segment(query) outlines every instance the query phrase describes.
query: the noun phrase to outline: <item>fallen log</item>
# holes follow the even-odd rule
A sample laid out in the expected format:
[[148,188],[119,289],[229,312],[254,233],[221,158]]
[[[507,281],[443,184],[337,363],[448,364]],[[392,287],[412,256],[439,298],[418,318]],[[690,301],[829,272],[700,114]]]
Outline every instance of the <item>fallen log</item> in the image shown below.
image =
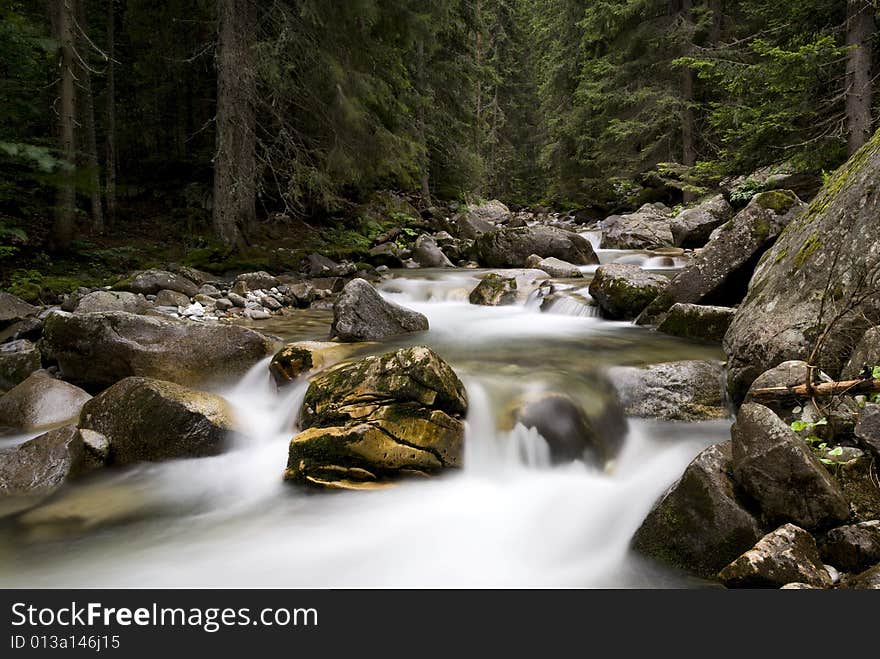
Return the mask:
[[824,382],[809,386],[805,384],[791,387],[773,387],[757,389],[751,392],[751,397],[766,398],[790,396],[799,397],[823,397],[847,394],[855,394],[880,392],[880,379],[865,378],[856,380]]

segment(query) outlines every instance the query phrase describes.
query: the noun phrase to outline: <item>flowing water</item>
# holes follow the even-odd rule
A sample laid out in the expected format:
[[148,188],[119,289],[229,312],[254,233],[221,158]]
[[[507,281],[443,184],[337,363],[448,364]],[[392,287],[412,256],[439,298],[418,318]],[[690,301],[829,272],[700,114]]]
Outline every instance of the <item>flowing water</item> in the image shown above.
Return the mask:
[[[287,447],[307,384],[303,381],[278,394],[269,381],[266,362],[259,364],[233,389],[222,392],[234,407],[244,435],[234,450],[216,457],[137,466],[108,472],[70,487],[64,495],[0,528],[0,586],[59,586],[466,587],[657,587],[695,585],[684,578],[641,561],[627,550],[631,536],[655,500],[702,448],[726,438],[730,422],[683,424],[631,420],[624,447],[611,470],[605,471],[579,463],[553,467],[546,443],[537,432],[503,422],[513,400],[529,391],[564,391],[588,408],[594,397],[596,379],[605,367],[697,358],[720,358],[719,349],[681,341],[624,323],[607,322],[592,314],[585,280],[571,280],[570,296],[544,304],[534,293],[517,306],[494,308],[469,305],[466,298],[480,272],[415,270],[398,273],[382,285],[383,295],[426,314],[432,328],[425,334],[384,345],[360,348],[362,354],[415,343],[431,345],[460,374],[469,394],[465,466],[460,472],[371,492],[316,494],[281,482]],[[314,310],[259,323],[260,328],[289,340],[326,338],[331,314]],[[654,255],[600,251],[603,262],[622,259],[640,262],[643,267],[680,267],[681,262],[650,263]]]

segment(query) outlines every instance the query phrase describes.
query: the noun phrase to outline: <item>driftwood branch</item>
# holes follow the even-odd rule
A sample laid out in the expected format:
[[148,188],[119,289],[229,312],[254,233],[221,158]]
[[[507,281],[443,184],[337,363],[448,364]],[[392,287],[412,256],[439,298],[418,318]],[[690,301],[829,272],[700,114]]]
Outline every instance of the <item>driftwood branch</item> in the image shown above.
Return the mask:
[[880,392],[880,379],[869,379],[863,379],[833,382],[826,382],[809,385],[802,385],[787,387],[773,387],[757,389],[751,392],[751,396],[758,398],[769,398],[790,396],[799,397],[822,397],[849,394],[869,393]]

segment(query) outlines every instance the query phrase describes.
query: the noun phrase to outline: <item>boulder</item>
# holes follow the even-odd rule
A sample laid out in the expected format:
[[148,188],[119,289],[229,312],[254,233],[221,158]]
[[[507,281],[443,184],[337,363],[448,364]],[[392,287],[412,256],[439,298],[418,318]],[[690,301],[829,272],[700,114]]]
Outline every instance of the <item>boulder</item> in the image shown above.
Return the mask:
[[113,289],[146,295],[156,294],[162,290],[172,290],[192,297],[198,293],[198,286],[192,281],[181,275],[162,270],[152,269],[138,272],[129,278],[117,283]]
[[638,552],[668,565],[711,579],[722,568],[754,544],[761,536],[761,530],[756,518],[739,502],[735,485],[730,477],[731,449],[728,442],[709,447],[697,456],[686,469],[681,477],[655,504],[633,538],[632,546]]
[[470,304],[486,306],[501,306],[514,304],[517,300],[517,282],[515,277],[505,277],[496,273],[488,273],[469,294]]
[[544,258],[534,254],[526,260],[526,267],[544,271],[552,277],[563,278],[580,278],[584,275],[577,266],[562,260],[554,257]]
[[27,431],[39,430],[67,423],[77,418],[82,407],[91,397],[87,392],[71,384],[54,378],[45,371],[37,371],[31,375],[0,398],[0,426]]
[[671,221],[670,228],[673,238],[673,244],[680,247],[689,248],[696,248],[703,247],[709,240],[711,233],[718,227],[731,219],[734,213],[732,208],[723,195],[718,195],[692,208],[684,210]]
[[626,413],[634,417],[681,421],[693,421],[726,418],[730,415],[724,384],[724,368],[719,362],[690,360],[656,364],[643,367],[617,367],[610,369],[609,373],[618,390]]
[[880,590],[880,564],[879,564],[853,577],[849,578],[844,585],[847,589],[874,590]]
[[860,414],[855,430],[855,435],[861,445],[880,462],[880,405],[874,404],[868,404],[863,409]]
[[58,491],[68,480],[103,465],[107,455],[100,454],[100,447],[95,445],[94,433],[85,430],[88,441],[84,441],[84,434],[72,424],[48,432],[24,443],[0,450],[0,517],[28,508]]
[[172,268],[176,273],[200,286],[207,284],[218,284],[222,278],[218,278],[216,275],[188,266],[181,266],[174,268]]
[[[155,302],[156,306],[179,307],[189,307],[191,302],[190,297],[182,293],[165,289],[159,292],[156,296]],[[111,310],[109,309],[101,309],[104,310]]]
[[424,315],[383,299],[373,286],[363,279],[357,278],[346,284],[339,297],[333,306],[333,320],[331,328],[331,338],[336,338],[343,342],[376,341],[404,334],[428,330],[428,321]]
[[218,396],[190,389],[174,383],[143,377],[130,377],[118,382],[91,400],[83,407],[79,427],[105,435],[109,443],[109,463],[121,465],[144,461],[159,461],[180,458],[210,456],[219,454],[227,448],[234,425],[230,408],[226,401]]
[[770,408],[754,403],[747,403],[741,407],[732,429],[733,471],[735,479],[757,503],[768,520],[772,523],[789,521],[808,529],[821,529],[846,521],[850,513],[849,504],[839,485],[802,440]]
[[497,199],[479,204],[470,206],[467,211],[478,218],[497,224],[504,223],[511,219],[511,213],[508,207]]
[[545,392],[527,396],[517,404],[513,421],[527,428],[534,428],[547,442],[554,463],[565,463],[580,459],[601,466],[609,464],[617,455],[623,443],[627,428],[627,423],[621,406],[614,396],[600,418],[591,419],[581,405],[568,395],[550,392]]
[[50,362],[56,362],[64,379],[92,390],[99,390],[129,376],[136,375],[161,379],[186,385],[225,383],[236,381],[255,364],[273,353],[274,342],[258,332],[239,326],[190,322],[117,312],[86,314],[53,313],[46,319],[42,344],[43,356]]
[[820,539],[819,548],[823,560],[842,571],[856,573],[860,572],[876,564],[880,564],[880,521],[874,520],[856,524],[838,527],[828,532]]
[[461,465],[467,400],[465,388],[452,369],[430,348],[417,346],[333,367],[314,377],[306,394],[301,417],[303,431],[291,440],[285,479],[323,487],[353,488],[368,487],[410,474],[425,475]]
[[497,228],[493,223],[470,212],[464,212],[457,215],[453,218],[455,235],[460,239],[475,240],[484,234],[493,231]]
[[807,207],[791,192],[773,192],[759,194],[744,210],[714,232],[707,246],[699,252],[691,265],[677,274],[662,293],[649,305],[637,320],[637,324],[655,324],[676,302],[728,306],[736,306],[743,298],[756,263],[774,242],[782,230],[796,217],[802,214]]
[[[724,346],[729,359],[729,387],[735,399],[740,400],[756,376],[770,366],[809,355],[819,335],[825,336],[817,365],[833,377],[838,376],[852,348],[870,327],[880,324],[880,295],[865,293],[878,286],[880,249],[880,202],[876,182],[880,174],[880,137],[879,133],[831,177],[808,211],[791,223],[755,271],[748,292],[725,339]],[[841,306],[837,303],[832,314],[826,306],[829,281],[833,286],[831,296],[834,301],[850,301],[841,317],[837,317]]]
[[0,290],[0,328],[5,328],[14,323],[34,315],[36,315],[40,309],[11,294]]
[[76,313],[87,313],[107,311],[123,311],[131,313],[142,313],[151,306],[143,295],[124,291],[95,291],[80,297],[73,310]]
[[840,375],[841,380],[855,379],[864,373],[870,373],[874,367],[880,365],[880,326],[869,328],[853,350]]
[[295,381],[302,375],[334,364],[348,357],[353,351],[351,344],[342,344],[330,342],[302,341],[287,344],[275,354],[269,366],[270,373],[278,386],[285,386]]
[[534,226],[522,228],[503,228],[481,235],[476,241],[476,248],[480,262],[490,267],[523,267],[530,255],[536,254],[543,258],[554,257],[576,265],[588,265],[597,264],[598,260],[589,241],[578,234],[553,227],[543,226]]
[[41,357],[39,349],[32,342],[25,339],[20,339],[0,344],[0,389],[10,389],[22,382],[34,372],[41,368]]
[[26,319],[14,322],[0,331],[0,343],[4,343],[24,339],[34,342],[38,341],[42,333],[43,321],[38,318],[28,318]]
[[778,588],[793,582],[802,583],[821,588],[831,588],[832,579],[822,563],[815,541],[808,532],[792,524],[786,524],[762,537],[755,546],[720,571],[718,577],[728,588]]
[[237,276],[234,283],[243,282],[246,291],[271,289],[280,285],[280,280],[267,272],[263,271],[244,273]]
[[647,272],[635,265],[609,264],[598,267],[589,287],[590,294],[600,306],[606,317],[619,320],[632,320],[668,285],[669,280],[664,276]]
[[405,259],[409,256],[409,251],[403,249],[394,243],[382,243],[370,249],[368,259],[370,263],[375,266],[386,266],[390,268],[403,268]]
[[412,257],[420,266],[428,268],[435,268],[454,267],[451,262],[430,236],[423,234],[416,240],[412,253]]
[[603,229],[601,244],[602,249],[647,249],[673,246],[673,236],[670,228],[671,218],[664,212],[653,205],[646,204],[633,214],[609,216],[598,225]]
[[671,308],[660,323],[657,329],[663,333],[688,339],[716,343],[720,344],[733,319],[736,310],[728,307],[676,303]]

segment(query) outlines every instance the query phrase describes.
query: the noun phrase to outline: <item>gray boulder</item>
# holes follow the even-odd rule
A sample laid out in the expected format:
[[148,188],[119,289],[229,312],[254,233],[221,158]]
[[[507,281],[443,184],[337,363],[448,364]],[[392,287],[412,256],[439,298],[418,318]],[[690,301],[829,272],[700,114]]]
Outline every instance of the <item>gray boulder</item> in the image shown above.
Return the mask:
[[54,378],[45,371],[37,371],[31,375],[0,398],[0,426],[30,431],[48,428],[73,421],[77,418],[82,407],[91,397],[87,392],[71,384]]
[[4,328],[16,322],[37,314],[40,309],[11,294],[0,290],[0,328]]
[[656,324],[662,315],[678,302],[686,303],[734,306],[743,299],[756,262],[774,242],[782,230],[796,217],[800,216],[807,207],[791,192],[768,192],[759,195],[733,219],[715,231],[710,241],[689,266],[674,277],[663,292],[649,305],[637,320],[638,325]]
[[151,306],[143,295],[124,291],[95,291],[80,297],[73,310],[76,313],[89,313],[107,311],[123,311],[131,313],[142,313]]
[[526,260],[526,267],[544,271],[552,277],[563,278],[582,278],[583,274],[577,266],[562,260],[554,257],[544,258],[534,254]]
[[815,541],[808,532],[792,524],[786,524],[761,538],[756,545],[719,572],[718,576],[728,588],[778,588],[793,582],[802,583],[821,588],[831,588],[832,579],[822,563]]
[[437,268],[454,267],[451,262],[430,236],[423,234],[416,240],[412,253],[412,257],[420,266],[428,268]]
[[880,325],[867,330],[852,352],[840,375],[841,380],[857,379],[865,370],[872,371],[874,366],[880,365]]
[[822,558],[827,563],[845,572],[858,573],[876,564],[880,564],[880,521],[874,520],[857,524],[838,527],[828,532],[820,539],[819,547]]
[[517,300],[517,281],[515,277],[505,277],[496,273],[488,273],[469,294],[469,300],[471,304],[485,306],[502,306],[514,304]]
[[632,546],[638,552],[668,565],[711,579],[722,568],[754,544],[761,536],[761,529],[756,519],[739,501],[730,475],[731,449],[728,442],[709,447],[694,459],[677,482],[657,501],[633,538]]
[[243,283],[246,290],[256,290],[269,289],[280,286],[281,281],[269,273],[264,271],[245,273],[237,276],[234,283],[244,282]]
[[708,242],[712,232],[733,217],[733,209],[723,195],[718,195],[701,203],[695,207],[684,210],[671,221],[670,226],[674,245],[687,248],[696,248],[703,247]]
[[99,390],[131,375],[152,377],[191,386],[234,382],[255,364],[273,353],[274,342],[258,332],[239,326],[191,322],[118,312],[88,314],[51,314],[45,321],[42,348],[45,360],[58,364],[63,378],[91,390]]
[[366,281],[358,278],[346,284],[333,307],[333,320],[331,328],[331,337],[345,342],[376,341],[404,334],[428,330],[428,321],[424,315],[383,299],[373,286]]
[[643,271],[639,266],[622,264],[609,264],[598,267],[589,287],[590,294],[609,319],[630,320],[636,317],[669,283],[668,277]]
[[603,230],[601,245],[602,249],[648,249],[673,246],[673,236],[671,230],[671,218],[662,210],[650,204],[646,204],[633,214],[611,216],[602,221],[599,225]]
[[109,441],[109,462],[120,465],[144,461],[159,461],[179,458],[217,455],[227,448],[234,427],[231,410],[225,400],[215,395],[189,389],[180,385],[150,378],[130,377],[120,381],[91,400],[83,407],[79,427],[101,433]]
[[739,484],[757,503],[768,520],[772,523],[789,521],[808,529],[825,528],[846,521],[850,513],[849,504],[839,485],[802,440],[769,408],[753,403],[747,403],[741,407],[732,430],[733,474]]
[[610,369],[609,375],[617,388],[626,412],[629,416],[664,420],[691,421],[726,418],[730,415],[724,384],[724,369],[720,362],[689,360],[656,364],[643,367],[617,367]]
[[10,389],[22,382],[34,372],[41,368],[41,359],[40,352],[36,345],[25,339],[20,339],[0,344],[0,389]]
[[684,338],[720,344],[733,319],[736,310],[728,307],[676,303],[672,306],[658,326],[658,331],[667,334]]
[[598,260],[589,241],[577,234],[554,227],[542,226],[519,228],[504,228],[483,234],[476,240],[476,248],[480,262],[490,267],[524,267],[530,255],[536,254],[544,258],[554,257],[576,265],[586,265],[597,264]]
[[[880,324],[880,296],[864,294],[877,286],[880,279],[880,197],[875,192],[880,170],[880,135],[876,135],[868,144],[835,173],[804,215],[788,227],[755,271],[748,292],[725,339],[724,346],[729,359],[729,386],[733,396],[740,401],[753,379],[765,369],[781,362],[809,355],[816,340],[834,322],[823,343],[818,366],[835,378],[839,374],[851,349],[870,327]],[[833,283],[832,297],[834,312],[829,311],[825,292],[829,282]],[[834,320],[841,308],[838,301],[852,301],[842,316]]]
[[460,239],[475,240],[486,233],[496,230],[497,226],[488,220],[470,212],[465,212],[457,215],[453,218],[454,222],[454,229],[456,236]]
[[161,291],[157,294],[154,302],[156,306],[179,307],[188,307],[190,304],[190,298],[185,294],[165,289]]
[[129,278],[118,283],[114,286],[115,290],[127,291],[147,295],[155,294],[164,289],[180,292],[190,297],[195,296],[198,292],[198,287],[194,282],[179,274],[156,269],[137,272]]
[[407,475],[428,475],[449,468],[460,467],[463,455],[464,417],[468,408],[465,388],[452,369],[431,348],[416,346],[330,368],[314,377],[306,394],[302,411],[302,431],[291,440],[285,479],[318,487],[350,489],[370,488]]

